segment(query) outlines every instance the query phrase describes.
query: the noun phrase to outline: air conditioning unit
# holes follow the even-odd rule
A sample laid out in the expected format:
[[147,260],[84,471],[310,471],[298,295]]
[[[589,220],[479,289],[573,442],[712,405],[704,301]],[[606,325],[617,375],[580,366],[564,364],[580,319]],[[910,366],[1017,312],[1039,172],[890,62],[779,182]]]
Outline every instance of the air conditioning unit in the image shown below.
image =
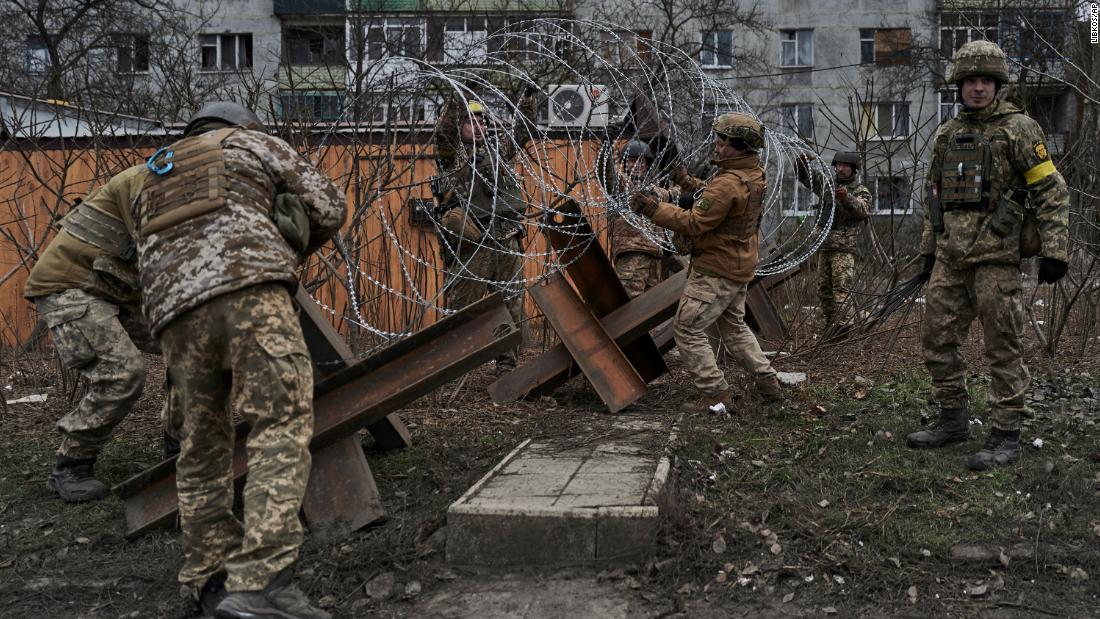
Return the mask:
[[549,95],[548,126],[552,128],[601,128],[608,126],[609,112],[609,102],[608,89],[599,85],[550,85],[548,89]]

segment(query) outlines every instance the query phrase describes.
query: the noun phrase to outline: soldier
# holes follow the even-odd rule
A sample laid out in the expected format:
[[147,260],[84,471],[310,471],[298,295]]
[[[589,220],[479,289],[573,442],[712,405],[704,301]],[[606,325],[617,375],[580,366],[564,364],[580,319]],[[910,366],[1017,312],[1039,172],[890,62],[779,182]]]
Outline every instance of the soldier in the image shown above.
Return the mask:
[[[205,104],[189,121],[182,139],[149,159],[151,170],[135,212],[139,271],[146,315],[163,348],[172,382],[178,391],[182,420],[180,455],[176,467],[184,565],[178,577],[205,610],[215,605],[217,617],[330,617],[312,606],[292,582],[292,571],[303,536],[298,514],[310,470],[309,443],[313,434],[312,368],[289,288],[297,285],[295,272],[302,260],[337,232],[346,215],[345,198],[327,177],[283,141],[264,133],[256,115],[233,102]],[[230,406],[251,427],[247,436],[248,476],[243,492],[244,524],[233,515],[232,459],[234,431]]]
[[[517,326],[522,325],[524,313],[524,250],[522,242],[525,235],[523,219],[527,205],[510,165],[517,149],[507,140],[501,140],[495,152],[490,152],[485,123],[485,106],[477,101],[451,103],[442,115],[436,135],[439,172],[438,181],[441,206],[444,211],[439,223],[442,253],[444,257],[444,299],[448,309],[459,310],[490,294],[492,287],[504,291],[506,307]],[[496,371],[498,375],[515,369],[518,350],[508,350],[496,358]],[[519,145],[527,138],[521,121],[517,126]]]
[[[819,297],[826,328],[836,322],[838,309],[845,307],[855,275],[856,241],[860,225],[869,217],[872,200],[870,190],[856,179],[861,161],[857,152],[838,152],[833,157],[832,164],[835,174],[834,192],[828,196],[822,195],[827,185],[822,174],[806,165],[796,166],[801,183],[816,193],[823,200],[822,208],[834,208],[832,228],[820,250],[819,283]],[[804,163],[813,160],[816,156],[803,152],[800,156]]]
[[144,389],[145,365],[140,351],[159,353],[159,349],[144,323],[140,310],[140,297],[130,219],[130,205],[137,196],[148,173],[143,164],[125,170],[73,207],[60,223],[60,230],[31,270],[23,295],[32,301],[51,332],[57,353],[67,368],[77,370],[89,386],[75,407],[56,424],[62,436],[56,462],[47,483],[66,502],[92,501],[106,497],[108,487],[94,476],[94,463],[118,423],[128,414]]
[[689,209],[660,201],[650,193],[638,192],[631,196],[631,208],[659,225],[690,237],[692,244],[690,271],[677,312],[674,334],[677,347],[700,395],[697,400],[685,404],[685,409],[694,411],[721,410],[718,406],[729,406],[733,392],[718,366],[706,333],[706,329],[717,322],[721,336],[732,354],[753,377],[758,395],[768,401],[780,400],[782,395],[776,372],[764,355],[753,333],[744,322],[746,294],[759,259],[759,231],[766,181],[758,153],[764,142],[764,127],[755,119],[742,113],[727,113],[718,117],[713,126],[716,134],[711,163],[719,168],[717,174],[707,183],[691,177],[682,168],[676,175],[683,201],[690,200],[698,187],[704,189]]
[[1025,396],[1030,380],[1023,358],[1024,313],[1021,303],[1021,240],[1026,201],[1038,224],[1041,252],[1038,269],[1038,282],[1053,284],[1068,270],[1068,188],[1050,159],[1041,127],[1018,107],[995,96],[1009,78],[1005,53],[993,42],[969,42],[956,52],[951,79],[957,84],[964,107],[957,117],[942,124],[935,135],[928,179],[929,201],[925,208],[921,252],[930,275],[922,333],[925,363],[932,377],[933,393],[942,410],[930,429],[909,434],[906,441],[911,448],[937,448],[970,438],[966,366],[959,348],[976,316],[981,322],[992,378],[987,397],[992,428],[984,446],[968,460],[970,469],[983,470],[1020,460],[1020,422],[1026,414]]
[[[646,221],[641,227],[617,215],[611,219],[610,230],[613,265],[630,298],[635,297],[658,284],[663,278],[663,249],[652,239],[661,233]],[[646,175],[654,158],[649,146],[639,141],[631,141],[622,149],[621,158],[624,176],[622,181],[626,188],[640,189],[647,180]]]

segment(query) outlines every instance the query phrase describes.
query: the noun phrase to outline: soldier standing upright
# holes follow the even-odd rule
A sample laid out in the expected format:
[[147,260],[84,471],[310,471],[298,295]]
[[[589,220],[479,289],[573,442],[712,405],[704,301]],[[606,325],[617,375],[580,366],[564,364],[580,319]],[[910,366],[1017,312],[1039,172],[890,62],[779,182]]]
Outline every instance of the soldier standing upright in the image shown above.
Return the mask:
[[[868,188],[856,178],[861,163],[857,152],[838,152],[833,156],[832,164],[835,174],[832,193],[825,195],[826,180],[819,171],[810,169],[808,165],[796,166],[800,182],[813,191],[822,199],[822,208],[834,208],[832,227],[819,252],[820,261],[818,284],[819,300],[827,329],[835,322],[848,301],[855,275],[858,233],[861,225],[870,215],[872,197]],[[799,156],[805,162],[813,160],[814,156],[807,153]]]
[[930,275],[922,333],[925,363],[932,377],[933,393],[942,410],[930,429],[909,434],[906,441],[911,448],[936,448],[969,439],[969,401],[965,377],[967,368],[959,348],[974,318],[980,319],[992,378],[987,397],[992,428],[984,446],[967,461],[971,469],[982,470],[1020,460],[1020,425],[1026,414],[1025,396],[1030,380],[1023,358],[1024,313],[1021,296],[1021,236],[1026,202],[1037,221],[1041,247],[1038,274],[1039,283],[1055,283],[1068,270],[1068,188],[1049,156],[1041,127],[1017,106],[996,97],[1009,78],[1006,56],[996,44],[986,41],[969,42],[956,52],[951,79],[958,86],[964,107],[957,117],[942,124],[935,135],[928,180],[928,203],[925,208],[921,252]]
[[685,171],[678,172],[676,179],[688,199],[702,186],[702,194],[689,209],[661,201],[649,193],[637,192],[631,196],[631,208],[660,225],[691,238],[692,243],[690,272],[677,311],[674,334],[677,347],[699,393],[697,400],[685,404],[685,408],[692,411],[714,410],[717,405],[729,406],[732,396],[730,386],[717,363],[706,330],[717,322],[721,336],[731,353],[752,376],[759,396],[770,401],[780,400],[782,393],[775,370],[764,355],[755,336],[744,321],[746,294],[759,260],[759,231],[766,181],[758,153],[764,143],[764,127],[755,119],[745,114],[727,112],[714,121],[715,140],[711,163],[719,168],[717,174],[706,183],[687,175]]
[[142,393],[145,380],[145,365],[140,351],[159,353],[159,348],[148,330],[140,313],[140,293],[130,219],[130,205],[137,197],[148,173],[144,164],[126,169],[72,208],[60,222],[60,230],[33,267],[24,288],[25,297],[32,300],[52,334],[54,345],[64,366],[78,371],[89,386],[73,410],[60,419],[56,427],[63,436],[48,483],[65,502],[94,501],[105,497],[109,489],[94,476],[94,463],[118,423],[128,414]]
[[[661,233],[646,220],[641,220],[641,225],[627,221],[623,216],[613,216],[610,225],[610,244],[613,265],[629,297],[633,298],[658,284],[664,277],[663,261],[664,251],[654,239]],[[620,160],[622,164],[621,189],[630,191],[643,188],[644,184],[653,180],[647,177],[654,158],[649,145],[639,141],[631,141],[622,150]]]
[[[439,223],[444,266],[444,301],[449,310],[460,310],[490,294],[493,288],[502,290],[507,308],[517,327],[523,323],[525,285],[523,240],[525,236],[524,218],[526,206],[522,191],[511,168],[513,158],[527,138],[526,127],[521,119],[517,123],[515,143],[506,139],[494,140],[492,149],[485,124],[485,106],[477,101],[455,101],[442,113],[436,137],[439,172],[438,181],[441,206],[444,211]],[[496,373],[503,374],[516,368],[517,350],[508,350],[496,358]]]
[[[309,443],[313,434],[312,366],[288,287],[297,285],[296,272],[301,260],[337,232],[346,215],[345,198],[332,182],[285,142],[260,131],[262,124],[252,112],[232,102],[207,103],[189,121],[182,139],[150,159],[151,174],[145,184],[134,216],[138,232],[138,262],[146,316],[164,351],[172,383],[178,391],[183,422],[176,476],[185,564],[178,576],[205,609],[215,604],[217,617],[329,617],[328,613],[315,609],[292,583],[292,571],[303,536],[298,514],[310,470]],[[232,410],[247,423],[248,476],[244,491],[244,523],[233,515],[232,455],[234,438]],[[276,199],[276,194],[290,194],[294,199]]]

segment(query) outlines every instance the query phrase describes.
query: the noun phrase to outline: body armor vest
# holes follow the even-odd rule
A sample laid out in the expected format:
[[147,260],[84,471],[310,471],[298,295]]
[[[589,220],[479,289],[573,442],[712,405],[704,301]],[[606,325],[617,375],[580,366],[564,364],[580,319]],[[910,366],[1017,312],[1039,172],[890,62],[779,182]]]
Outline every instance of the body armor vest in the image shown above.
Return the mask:
[[950,140],[942,158],[940,173],[940,202],[944,210],[988,210],[996,206],[1001,190],[993,165],[992,150],[989,139],[983,133],[956,133]]
[[141,207],[135,219],[140,238],[158,233],[200,216],[226,207],[230,193],[234,194],[234,202],[258,209],[270,215],[274,189],[227,169],[223,147],[224,140],[240,128],[232,127],[182,139],[173,146],[173,169],[166,175],[150,175],[143,188],[140,201]]
[[766,186],[761,182],[753,182],[748,179],[748,174],[740,170],[734,172],[743,183],[747,186],[749,193],[745,212],[727,217],[718,227],[721,232],[729,234],[742,241],[750,239],[758,230],[763,214],[763,199]]

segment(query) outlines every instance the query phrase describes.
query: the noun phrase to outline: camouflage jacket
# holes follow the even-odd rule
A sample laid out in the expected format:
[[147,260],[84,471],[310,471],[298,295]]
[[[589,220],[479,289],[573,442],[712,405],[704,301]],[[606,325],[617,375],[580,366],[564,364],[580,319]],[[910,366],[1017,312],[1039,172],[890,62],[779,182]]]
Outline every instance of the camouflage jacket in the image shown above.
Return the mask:
[[444,204],[467,209],[468,214],[473,217],[485,232],[498,239],[514,234],[523,225],[519,222],[527,210],[522,188],[516,181],[515,171],[512,167],[510,148],[494,155],[483,142],[476,145],[461,142],[449,148],[440,148],[440,185],[444,195]]
[[[763,208],[763,196],[766,189],[766,179],[757,154],[746,155],[711,162],[719,168],[717,174],[706,183],[701,195],[690,210],[681,209],[678,205],[661,202],[652,218],[653,223],[692,238],[692,267],[706,275],[722,277],[740,283],[746,283],[753,279],[759,258],[759,226]],[[680,182],[681,190],[700,185],[695,178]]]
[[[943,123],[936,132],[927,181],[929,189],[940,195],[942,162],[952,137],[959,133],[982,133],[990,142],[993,163],[989,177],[1001,186],[1001,194],[1007,196],[1013,191],[1026,192],[1030,209],[1037,221],[1042,247],[1040,255],[1064,261],[1068,260],[1068,238],[1069,192],[1064,180],[1051,161],[1044,142],[1044,134],[1038,123],[1012,103],[998,100],[985,109],[976,111],[963,110],[958,116]],[[1012,203],[1011,224],[1006,234],[1000,235],[991,228],[995,204],[988,210],[950,210],[943,213],[944,230],[938,234],[934,231],[929,206],[925,204],[920,254],[932,254],[952,268],[964,268],[982,264],[1020,264],[1020,236],[1025,206]]]
[[822,173],[815,169],[808,171],[808,166],[797,165],[797,169],[800,182],[815,193],[822,201],[822,208],[832,208],[835,201],[835,193],[825,194],[825,187],[845,188],[847,195],[845,200],[835,205],[832,227],[827,238],[821,248],[821,252],[836,252],[857,253],[857,239],[861,224],[869,218],[872,202],[871,192],[865,185],[857,182],[854,174],[845,181],[833,175],[833,185],[827,185]]
[[[290,193],[299,196],[305,205],[310,231],[309,254],[338,232],[347,215],[346,198],[328,177],[282,140],[257,131],[237,129],[220,140],[225,179],[211,179],[210,185],[228,187],[223,207],[179,222],[155,233],[139,230],[137,248],[139,269],[146,316],[154,334],[185,312],[223,294],[264,282],[296,283],[296,271],[302,258],[283,238],[273,220],[272,212],[275,193]],[[156,212],[157,191],[166,177],[149,176],[132,218],[142,227],[148,213]],[[219,132],[213,131],[182,139],[173,145],[177,153],[190,140],[217,140]]]
[[131,205],[137,198],[148,173],[144,163],[126,169],[95,190],[80,204],[72,208],[60,224],[60,230],[42,253],[32,269],[24,288],[24,296],[29,299],[74,289],[79,289],[107,301],[136,310],[140,300],[137,267],[132,251],[117,251],[98,246],[80,238],[83,233],[76,227],[76,210],[94,209],[97,216],[101,218],[105,216],[114,222],[132,250],[133,223],[130,214]]

